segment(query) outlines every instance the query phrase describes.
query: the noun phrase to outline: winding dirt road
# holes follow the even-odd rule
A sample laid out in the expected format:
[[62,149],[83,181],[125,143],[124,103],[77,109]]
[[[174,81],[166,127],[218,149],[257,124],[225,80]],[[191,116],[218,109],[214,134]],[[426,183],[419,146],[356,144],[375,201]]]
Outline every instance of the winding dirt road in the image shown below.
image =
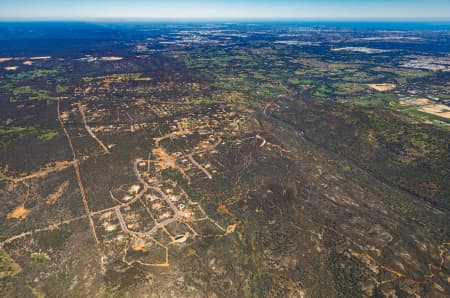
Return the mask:
[[[139,172],[138,168],[138,164],[145,160],[137,159],[134,163],[133,169],[136,176],[139,181],[144,187],[136,196],[133,200],[127,203],[120,206],[115,207],[114,210],[119,221],[122,231],[129,235],[141,237],[145,237],[154,235],[158,230],[178,220],[179,216],[179,211],[173,203],[161,189],[157,187],[149,186],[147,182],[142,177]],[[127,226],[120,209],[124,207],[128,206],[140,199],[149,189],[150,189],[158,193],[163,200],[167,203],[174,212],[174,216],[170,218],[156,224],[150,231],[146,232],[140,232],[130,231]]]

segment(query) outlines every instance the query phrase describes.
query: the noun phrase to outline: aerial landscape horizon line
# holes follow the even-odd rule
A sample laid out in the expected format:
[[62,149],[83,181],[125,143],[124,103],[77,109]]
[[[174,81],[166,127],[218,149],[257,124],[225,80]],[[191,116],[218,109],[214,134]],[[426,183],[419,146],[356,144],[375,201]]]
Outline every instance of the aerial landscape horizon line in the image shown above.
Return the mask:
[[159,22],[163,21],[172,22],[183,22],[187,21],[214,22],[296,22],[300,23],[305,22],[342,22],[372,22],[376,23],[381,22],[404,23],[450,23],[450,18],[399,18],[366,17],[358,18],[313,18],[267,18],[263,17],[257,18],[233,18],[201,17],[191,17],[181,18],[177,17],[145,18],[138,17],[134,18],[119,18],[115,17],[97,18],[90,18],[76,17],[74,18],[0,18],[0,23],[11,22],[86,22],[109,21],[120,22]]

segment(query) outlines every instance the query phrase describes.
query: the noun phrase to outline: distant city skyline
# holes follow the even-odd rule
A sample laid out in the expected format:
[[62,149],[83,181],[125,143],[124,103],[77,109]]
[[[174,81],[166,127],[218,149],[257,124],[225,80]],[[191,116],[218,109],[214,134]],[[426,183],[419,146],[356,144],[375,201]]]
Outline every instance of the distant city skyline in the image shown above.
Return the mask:
[[107,19],[111,18],[120,19],[267,19],[286,19],[293,20],[326,19],[334,20],[343,19],[406,19],[410,20],[419,19],[450,19],[450,0],[388,0],[370,1],[344,0],[280,0],[276,1],[272,0],[220,0],[216,1],[196,0],[192,1],[172,0],[160,1],[142,0],[41,0],[0,0],[0,20],[74,20]]

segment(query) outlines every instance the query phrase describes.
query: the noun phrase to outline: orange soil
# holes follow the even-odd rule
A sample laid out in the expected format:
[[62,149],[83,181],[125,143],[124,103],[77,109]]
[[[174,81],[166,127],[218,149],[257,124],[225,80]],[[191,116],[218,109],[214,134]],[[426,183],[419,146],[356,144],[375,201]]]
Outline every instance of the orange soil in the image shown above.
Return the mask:
[[69,180],[68,180],[61,184],[56,192],[49,195],[47,199],[47,204],[52,205],[59,199],[60,199],[70,184]]
[[442,104],[435,103],[432,101],[426,98],[414,98],[416,99],[404,100],[400,101],[400,105],[405,106],[417,106],[419,107],[419,111],[437,116],[445,118],[450,119],[450,107],[447,106]]
[[232,216],[232,215],[228,208],[225,204],[222,204],[217,207],[217,212],[222,215],[225,215]]
[[24,181],[29,179],[43,177],[54,171],[60,171],[66,168],[70,167],[74,165],[74,161],[58,161],[52,166],[47,165],[47,167],[39,171],[33,173],[29,175],[23,177],[19,177],[12,180],[12,181],[16,183]]
[[450,119],[450,107],[440,104],[434,104],[430,105],[427,105],[420,108],[419,111],[420,111],[437,116],[445,118]]
[[396,88],[396,84],[386,83],[384,84],[368,84],[369,88],[373,89],[380,92],[390,91],[395,89]]
[[15,209],[7,215],[7,219],[23,219],[27,217],[29,215],[30,211],[30,210],[25,208],[23,203],[22,205],[20,205]]
[[176,161],[176,160],[172,155],[168,154],[166,150],[162,147],[157,147],[152,150],[152,155],[156,156],[156,165],[160,171],[161,170],[162,170],[170,168],[176,169],[183,173],[183,170],[179,167],[177,166]]
[[13,59],[11,58],[0,58],[0,63],[7,62],[7,61],[11,61]]

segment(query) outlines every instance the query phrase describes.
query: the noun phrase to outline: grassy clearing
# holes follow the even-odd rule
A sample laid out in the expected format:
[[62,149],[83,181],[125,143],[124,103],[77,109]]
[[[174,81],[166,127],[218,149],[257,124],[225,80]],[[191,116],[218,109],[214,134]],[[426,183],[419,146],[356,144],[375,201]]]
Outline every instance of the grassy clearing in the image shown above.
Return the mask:
[[64,86],[59,84],[56,86],[56,90],[58,94],[63,94],[67,92],[70,88],[69,86]]
[[19,83],[28,80],[33,80],[37,79],[46,78],[50,76],[53,76],[64,71],[64,69],[62,68],[56,68],[54,69],[38,69],[30,71],[25,71],[13,74],[5,75],[5,79],[8,80],[14,81]]
[[396,102],[396,98],[395,95],[389,94],[375,93],[377,94],[363,95],[365,96],[356,97],[353,99],[351,99],[351,103],[362,106],[371,107],[378,107],[391,108],[392,104]]
[[376,72],[382,72],[395,74],[397,76],[397,81],[400,83],[406,83],[410,80],[421,78],[425,78],[433,75],[432,71],[427,71],[415,69],[398,68],[378,67],[371,69]]
[[5,127],[0,127],[0,148],[4,147],[8,145],[15,140],[24,138],[33,135],[37,133],[37,131],[36,127],[31,127],[33,126],[28,127],[14,126],[7,126]]
[[31,259],[35,262],[39,264],[41,264],[45,265],[50,261],[50,257],[46,254],[42,253],[32,253],[31,255]]
[[[450,119],[442,117],[420,111],[417,109],[411,109],[406,111],[409,114],[423,121],[436,121],[450,124]],[[447,126],[443,126],[448,129],[450,128]]]
[[326,85],[322,85],[315,89],[315,90],[313,94],[314,96],[319,97],[325,97],[329,96],[333,93],[333,89],[330,86]]
[[39,127],[40,126],[0,126],[0,148],[4,147],[8,145],[14,141],[28,137],[33,136],[37,137],[40,141],[48,141],[54,138],[58,134],[56,131]]
[[0,84],[0,90],[9,96],[9,100],[11,103],[34,100],[49,100],[53,98],[50,90],[54,90],[53,82],[65,81],[57,75],[64,71],[63,67],[54,69],[38,69],[30,71],[25,71],[13,74],[8,74],[4,76]]
[[4,250],[0,249],[0,279],[8,277],[11,277],[16,275],[22,271],[22,268],[7,254]]
[[353,83],[347,83],[343,82],[345,83],[335,83],[334,82],[333,87],[336,91],[334,92],[339,95],[347,95],[360,92],[366,91],[367,89],[363,84]]
[[0,182],[7,181],[12,179],[12,177],[8,176],[1,170],[0,171]]
[[52,139],[58,135],[58,133],[56,131],[52,130],[45,130],[37,137],[42,141],[48,141]]
[[88,82],[96,81],[113,82],[117,82],[138,81],[150,81],[153,79],[149,77],[142,77],[142,73],[119,73],[117,74],[112,74],[107,76],[91,77],[85,77],[84,76],[83,81]]
[[24,101],[39,100],[39,101],[44,100],[51,100],[52,98],[49,91],[47,90],[36,89],[30,86],[21,86],[13,89],[9,100],[12,103]]

